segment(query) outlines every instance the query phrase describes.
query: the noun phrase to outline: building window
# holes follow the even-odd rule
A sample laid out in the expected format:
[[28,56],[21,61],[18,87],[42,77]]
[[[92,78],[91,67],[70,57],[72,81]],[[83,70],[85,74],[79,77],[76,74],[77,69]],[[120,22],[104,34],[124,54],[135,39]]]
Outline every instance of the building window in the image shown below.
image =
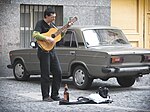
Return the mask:
[[56,25],[58,26],[62,26],[63,24],[63,6],[57,6],[41,5],[21,5],[20,8],[20,33],[21,47],[26,48],[30,46],[30,42],[35,39],[33,38],[32,37],[32,33],[34,29],[37,22],[38,21],[42,19],[43,19],[44,12],[47,7],[51,7],[56,11],[57,15],[55,22]]

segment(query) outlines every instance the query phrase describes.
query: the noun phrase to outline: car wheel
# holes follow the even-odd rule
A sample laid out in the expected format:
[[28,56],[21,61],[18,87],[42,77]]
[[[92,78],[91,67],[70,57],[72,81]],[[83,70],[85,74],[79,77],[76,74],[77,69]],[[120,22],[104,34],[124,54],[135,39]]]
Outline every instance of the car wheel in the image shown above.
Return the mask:
[[135,77],[130,77],[124,76],[126,77],[119,77],[117,78],[117,82],[118,82],[120,86],[124,87],[128,87],[132,86],[135,82]]
[[89,74],[87,70],[82,66],[78,66],[74,69],[73,74],[73,82],[76,87],[80,89],[88,89],[91,85],[93,81],[93,79],[89,77]]
[[30,75],[28,75],[26,70],[22,62],[22,61],[19,60],[15,62],[13,69],[14,76],[16,80],[20,81],[24,81],[29,79]]

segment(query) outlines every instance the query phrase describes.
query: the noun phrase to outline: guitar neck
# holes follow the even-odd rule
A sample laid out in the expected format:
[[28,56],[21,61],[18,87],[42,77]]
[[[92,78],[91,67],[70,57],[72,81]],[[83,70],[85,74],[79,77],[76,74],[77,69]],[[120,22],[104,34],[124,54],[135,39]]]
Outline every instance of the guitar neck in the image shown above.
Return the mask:
[[67,24],[65,25],[54,34],[55,36],[55,37],[59,35],[60,34],[70,26],[71,25]]
[[71,26],[76,20],[77,22],[77,17],[72,18],[66,25],[65,25],[55,33],[54,32],[53,37],[56,37],[60,34],[65,30]]

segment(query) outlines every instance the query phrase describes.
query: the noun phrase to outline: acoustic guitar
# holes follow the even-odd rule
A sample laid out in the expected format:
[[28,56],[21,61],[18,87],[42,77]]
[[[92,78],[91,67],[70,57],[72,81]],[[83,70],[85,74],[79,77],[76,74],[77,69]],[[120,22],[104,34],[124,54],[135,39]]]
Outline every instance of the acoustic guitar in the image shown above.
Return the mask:
[[73,17],[72,19],[68,21],[68,23],[61,28],[59,29],[55,28],[51,28],[48,32],[42,34],[45,36],[54,38],[54,43],[52,43],[46,40],[37,40],[38,45],[45,51],[49,51],[54,47],[57,42],[61,40],[62,36],[61,38],[61,33],[71,26],[73,23],[77,21],[77,17]]

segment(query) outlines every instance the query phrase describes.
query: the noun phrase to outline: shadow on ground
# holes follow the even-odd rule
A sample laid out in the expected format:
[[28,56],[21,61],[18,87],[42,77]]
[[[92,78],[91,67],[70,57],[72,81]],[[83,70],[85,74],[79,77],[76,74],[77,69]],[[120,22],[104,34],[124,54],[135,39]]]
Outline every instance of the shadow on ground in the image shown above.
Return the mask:
[[[146,90],[150,90],[150,88],[146,88],[142,87],[144,88],[140,87],[140,88],[136,86],[135,88],[134,84],[132,87],[122,87],[117,84],[109,82],[109,80],[107,81],[102,81],[98,79],[97,81],[97,79],[93,81],[92,86],[86,91],[95,91],[100,87],[107,86],[105,87],[109,88],[109,91],[112,92],[116,92],[131,91],[139,91],[144,90],[142,91]],[[68,84],[69,86],[69,88],[73,89],[77,89],[74,85],[72,79],[73,78],[68,78],[70,79],[62,79],[62,82],[61,87],[64,87],[65,84]],[[32,77],[27,81],[22,81],[22,83],[26,82],[27,83],[32,83],[41,85],[40,84],[40,78],[39,76],[37,77]],[[16,81],[15,78],[12,77],[10,78],[5,79],[8,80]],[[52,78],[50,78],[50,82],[52,82]]]

